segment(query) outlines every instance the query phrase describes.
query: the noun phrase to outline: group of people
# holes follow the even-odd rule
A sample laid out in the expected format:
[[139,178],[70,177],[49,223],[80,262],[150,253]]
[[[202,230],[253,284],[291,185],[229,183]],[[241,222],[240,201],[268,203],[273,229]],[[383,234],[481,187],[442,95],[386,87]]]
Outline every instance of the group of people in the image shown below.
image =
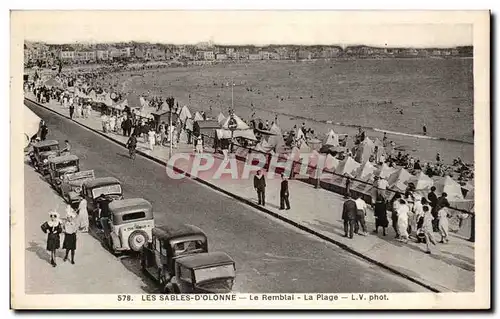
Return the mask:
[[[266,203],[265,198],[266,190],[266,186],[267,186],[265,177],[262,170],[258,170],[254,177],[253,184],[255,190],[257,194],[258,201],[258,205],[265,206]],[[280,193],[280,210],[290,210],[291,208],[289,198],[289,190],[288,179],[285,174],[281,174]]]
[[[434,237],[434,232],[439,232],[441,238],[440,243],[447,243],[449,240],[449,221],[450,213],[448,209],[450,205],[447,199],[447,195],[445,192],[439,197],[435,194],[436,188],[432,186],[427,198],[414,194],[415,187],[411,182],[403,195],[396,193],[392,199],[388,201],[385,196],[384,188],[376,188],[376,192],[372,196],[372,204],[375,220],[375,228],[374,233],[377,234],[380,227],[383,229],[383,236],[386,236],[386,229],[389,225],[388,214],[389,210],[391,214],[392,225],[396,235],[396,239],[402,242],[407,243],[412,236],[418,242],[425,242],[427,246],[426,253],[431,254],[430,244],[436,245],[436,241]],[[367,235],[366,224],[365,219],[368,205],[361,197],[359,193],[352,195],[348,193],[347,199],[344,203],[343,208],[342,217],[344,224],[345,237],[353,238],[354,234],[359,234],[359,228],[363,229],[361,235]]]
[[66,212],[66,218],[61,220],[59,212],[54,211],[50,211],[48,220],[41,225],[41,229],[43,233],[47,234],[47,239],[46,248],[50,253],[50,263],[53,267],[57,267],[56,256],[57,250],[61,248],[61,235],[64,236],[62,247],[65,251],[65,256],[63,260],[65,262],[70,258],[71,264],[75,264],[75,254],[77,242],[77,232],[81,231],[85,232],[88,231],[88,215],[82,212],[80,216],[68,205]]

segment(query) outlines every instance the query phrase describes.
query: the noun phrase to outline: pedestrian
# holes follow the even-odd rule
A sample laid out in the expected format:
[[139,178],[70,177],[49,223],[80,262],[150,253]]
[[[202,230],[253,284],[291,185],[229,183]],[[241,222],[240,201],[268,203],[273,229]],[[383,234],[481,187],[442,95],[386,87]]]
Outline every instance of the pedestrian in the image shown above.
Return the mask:
[[344,237],[348,237],[348,238],[352,239],[354,234],[354,229],[356,221],[357,210],[357,206],[355,201],[351,198],[348,199],[348,200],[344,202],[343,206],[342,217],[344,225],[344,233],[345,231]]
[[434,231],[436,232],[438,231],[437,218],[437,213],[436,209],[438,198],[435,192],[436,191],[436,187],[434,186],[432,186],[429,193],[428,192],[427,198],[431,207],[431,211],[434,217],[433,222]]
[[376,199],[374,211],[375,219],[375,228],[374,233],[378,233],[378,228],[381,227],[383,228],[383,236],[386,236],[386,228],[388,227],[387,208],[386,201],[384,197],[380,195]]
[[262,170],[258,170],[256,176],[254,176],[254,189],[256,190],[258,199],[258,204],[264,206],[265,206],[265,191],[266,183],[265,178],[262,172]]
[[435,227],[435,231],[440,231],[439,226],[439,222],[440,218],[439,215],[439,211],[444,207],[450,207],[450,205],[447,199],[447,193],[443,192],[439,198],[438,198],[435,206],[433,212]]
[[392,199],[391,201],[392,215],[391,213],[392,226],[396,234],[395,238],[399,240],[400,235],[398,225],[398,214],[397,212],[401,204],[400,203],[401,195],[397,192]]
[[122,123],[122,128],[124,137],[125,136],[130,137],[131,131],[133,124],[132,126],[132,121],[130,117],[128,115],[127,117]]
[[45,123],[44,121],[41,127],[40,134],[40,138],[42,141],[46,140],[46,138],[48,134],[48,128]]
[[153,128],[150,128],[149,132],[147,133],[148,137],[149,146],[150,150],[153,150],[156,138],[155,137],[155,130],[154,132]]
[[77,237],[76,235],[78,227],[75,218],[77,217],[71,208],[68,204],[69,210],[66,219],[63,225],[64,235],[63,247],[66,251],[64,261],[67,261],[69,253],[71,252],[71,264],[75,264],[74,260],[76,247],[76,243]]
[[280,210],[284,210],[286,205],[286,211],[290,209],[289,194],[289,187],[287,177],[282,172],[281,177],[282,179],[280,189]]
[[50,253],[50,262],[53,267],[57,266],[55,259],[56,259],[56,250],[60,248],[60,235],[62,232],[62,227],[61,222],[59,218],[59,214],[55,211],[51,211],[49,214],[49,220],[43,223],[41,226],[42,231],[47,234],[47,243],[46,248]]
[[69,154],[71,150],[71,146],[69,142],[69,140],[65,140],[65,146],[61,151],[61,153],[67,153]]
[[84,232],[88,232],[89,222],[89,218],[87,208],[87,201],[85,198],[81,198],[83,199],[79,202],[79,205],[77,211],[79,223],[79,227],[80,231]]
[[75,110],[74,105],[71,104],[69,108],[70,118],[71,119],[73,119],[74,111]]
[[408,225],[409,213],[410,211],[408,206],[405,200],[400,198],[399,202],[400,204],[397,210],[397,226],[400,240],[404,242],[407,242],[409,238],[408,231]]
[[428,205],[424,205],[423,208],[423,214],[424,212],[423,219],[422,230],[424,234],[426,243],[426,248],[427,248],[426,252],[427,254],[431,254],[430,244],[436,245],[436,242],[433,235],[433,223],[432,223],[434,218],[432,215],[430,208]]
[[441,239],[440,243],[448,243],[449,241],[448,237],[449,231],[448,212],[448,208],[446,207],[442,207],[438,212],[438,216],[439,220],[438,222],[439,230],[441,235]]
[[366,211],[366,203],[361,197],[358,193],[354,197],[357,209],[355,228],[354,230],[355,234],[358,234],[360,226],[361,226],[362,231],[362,235],[366,236],[367,234],[365,221]]
[[350,189],[351,181],[349,177],[346,172],[346,174],[344,174],[344,176],[346,179],[345,193],[344,198],[350,198]]
[[203,140],[200,134],[197,138],[196,142],[196,146],[195,147],[196,153],[202,154],[203,152]]

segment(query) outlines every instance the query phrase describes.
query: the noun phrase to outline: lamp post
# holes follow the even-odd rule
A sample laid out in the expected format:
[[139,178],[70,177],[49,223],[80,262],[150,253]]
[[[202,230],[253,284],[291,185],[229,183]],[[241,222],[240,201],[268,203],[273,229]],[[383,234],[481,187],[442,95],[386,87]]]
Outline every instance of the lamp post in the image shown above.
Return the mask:
[[231,138],[230,151],[232,154],[233,150],[233,144],[234,132],[237,127],[237,123],[234,117],[234,113],[231,113],[230,116],[230,118],[228,122],[228,127],[231,132]]
[[173,150],[173,138],[172,119],[172,110],[174,105],[174,101],[175,101],[173,97],[170,97],[166,99],[167,104],[169,107],[169,136],[170,140],[169,147],[169,159],[171,158]]

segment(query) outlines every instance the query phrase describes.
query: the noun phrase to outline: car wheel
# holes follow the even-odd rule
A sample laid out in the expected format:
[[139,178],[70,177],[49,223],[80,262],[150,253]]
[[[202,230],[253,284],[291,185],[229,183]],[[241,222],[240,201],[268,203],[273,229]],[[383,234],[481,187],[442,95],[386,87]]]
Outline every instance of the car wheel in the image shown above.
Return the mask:
[[141,230],[136,230],[130,234],[128,241],[129,242],[129,246],[131,250],[136,252],[140,251],[143,247],[148,241],[149,240],[148,236],[146,232]]

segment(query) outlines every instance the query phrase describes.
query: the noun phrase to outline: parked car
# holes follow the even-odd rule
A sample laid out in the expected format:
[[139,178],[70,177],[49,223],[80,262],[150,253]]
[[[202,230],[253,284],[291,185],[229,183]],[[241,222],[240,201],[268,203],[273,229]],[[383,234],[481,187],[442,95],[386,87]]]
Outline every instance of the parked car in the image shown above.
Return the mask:
[[60,187],[62,183],[61,179],[65,174],[69,174],[79,172],[79,158],[75,155],[65,155],[61,156],[52,157],[48,159],[48,180],[51,185],[60,193]]
[[143,247],[141,258],[141,267],[143,271],[151,275],[160,286],[163,292],[172,293],[179,293],[198,292],[202,293],[217,292],[231,292],[235,271],[234,262],[227,254],[219,252],[208,253],[208,241],[204,232],[198,227],[191,225],[177,225],[171,224],[167,226],[158,226],[153,229],[151,242]]
[[151,241],[152,235],[152,230],[154,227],[154,218],[151,203],[144,199],[140,198],[134,198],[130,199],[116,200],[109,203],[108,207],[109,217],[108,221],[109,225],[104,225],[103,229],[104,239],[105,242],[113,253],[131,250],[137,252],[141,250],[146,243]]
[[62,175],[61,179],[60,190],[61,195],[67,203],[73,206],[79,203],[82,199],[81,192],[82,194],[82,185],[87,182],[95,178],[94,170],[87,170],[85,171],[80,171],[75,173]]
[[[102,201],[105,200],[109,202],[116,200],[123,199],[123,193],[120,182],[119,180],[113,177],[100,177],[102,178],[97,178],[87,181],[85,181],[82,185],[81,197],[86,199],[87,203],[87,208],[89,215],[90,223],[96,223],[96,219],[98,216],[98,209]],[[105,195],[106,198],[104,198],[100,195]]]
[[59,156],[60,154],[59,142],[55,140],[47,140],[41,141],[33,144],[33,150],[29,154],[30,159],[32,164],[35,169],[44,175],[48,174],[48,159],[50,158]]
[[224,252],[208,252],[208,245],[206,235],[198,228],[191,225],[182,225],[177,228],[165,226],[157,227],[153,229],[151,242],[144,246],[141,257],[141,268],[159,284],[163,293],[226,293],[231,292],[234,282],[236,269],[234,260]]

